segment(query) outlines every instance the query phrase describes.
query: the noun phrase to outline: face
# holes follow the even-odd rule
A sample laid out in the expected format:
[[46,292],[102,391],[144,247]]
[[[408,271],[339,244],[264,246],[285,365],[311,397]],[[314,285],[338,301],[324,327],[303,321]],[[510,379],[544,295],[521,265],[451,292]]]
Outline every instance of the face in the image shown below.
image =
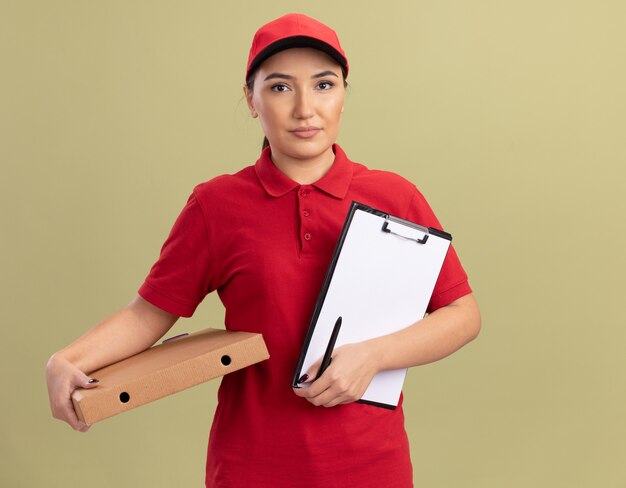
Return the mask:
[[331,151],[339,133],[341,112],[343,112],[345,93],[344,83],[341,67],[330,57],[319,50],[308,48],[292,48],[278,53],[270,57],[259,67],[254,76],[253,90],[243,87],[252,116],[258,116],[263,130],[270,143],[273,158],[292,158],[301,160],[314,159]]

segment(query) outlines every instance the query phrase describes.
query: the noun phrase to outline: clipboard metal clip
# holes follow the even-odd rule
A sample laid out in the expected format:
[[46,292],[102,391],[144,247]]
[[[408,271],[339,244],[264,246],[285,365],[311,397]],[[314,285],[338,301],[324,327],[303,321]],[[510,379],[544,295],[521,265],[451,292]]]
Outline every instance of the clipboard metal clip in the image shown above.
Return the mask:
[[389,227],[389,220],[390,219],[386,218],[381,230],[386,233],[389,233],[400,237],[405,239],[413,241],[419,244],[425,244],[427,241],[429,236],[426,232],[422,239],[405,236],[399,233],[392,231]]

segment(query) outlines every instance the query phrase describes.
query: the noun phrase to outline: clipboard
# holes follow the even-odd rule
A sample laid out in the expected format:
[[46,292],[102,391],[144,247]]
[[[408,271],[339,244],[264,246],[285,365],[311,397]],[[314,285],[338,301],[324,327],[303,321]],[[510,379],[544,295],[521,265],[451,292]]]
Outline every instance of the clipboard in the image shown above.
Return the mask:
[[96,388],[75,390],[72,395],[73,405],[79,419],[88,425],[134,408],[270,358],[262,334],[238,331],[230,331],[210,328],[193,333],[173,337],[140,353],[91,373],[99,382]]
[[[443,231],[419,225],[357,202],[353,202],[347,216],[314,310],[292,381],[292,387],[308,387],[297,382],[304,372],[323,356],[338,316],[343,319],[335,347],[363,341],[398,331],[423,319],[452,239],[451,235]],[[359,402],[392,409],[397,407],[407,369],[380,372],[375,376]]]

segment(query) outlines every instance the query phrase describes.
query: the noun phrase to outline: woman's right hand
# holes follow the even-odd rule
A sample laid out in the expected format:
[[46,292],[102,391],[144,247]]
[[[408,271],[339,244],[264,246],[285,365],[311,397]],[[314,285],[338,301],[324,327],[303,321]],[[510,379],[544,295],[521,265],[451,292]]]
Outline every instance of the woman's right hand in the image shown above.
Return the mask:
[[130,304],[117,311],[89,330],[70,345],[62,349],[50,358],[46,367],[46,377],[51,411],[53,417],[68,423],[75,430],[86,432],[89,426],[79,420],[74,410],[71,395],[78,388],[94,388],[99,384],[82,371],[95,371],[145,350],[151,346],[169,330],[177,320],[177,316],[158,308],[137,295]]
[[46,367],[46,379],[51,411],[54,418],[67,422],[75,430],[82,432],[87,432],[89,426],[79,420],[73,406],[71,396],[76,388],[93,388],[98,386],[97,379],[90,378],[70,362],[59,355],[55,354],[49,360]]

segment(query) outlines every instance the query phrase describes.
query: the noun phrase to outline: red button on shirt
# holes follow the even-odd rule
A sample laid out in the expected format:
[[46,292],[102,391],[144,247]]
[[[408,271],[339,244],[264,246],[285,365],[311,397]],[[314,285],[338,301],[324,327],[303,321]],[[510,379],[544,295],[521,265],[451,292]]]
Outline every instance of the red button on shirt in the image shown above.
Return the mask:
[[[442,228],[417,188],[393,172],[373,171],[349,160],[339,146],[334,145],[335,161],[329,172],[309,189],[308,211],[315,211],[315,240],[308,254],[302,254],[297,230],[301,220],[298,196],[305,190],[274,167],[267,147],[255,164],[233,175],[221,176],[195,187],[139,292],[144,299],[175,315],[190,316],[206,294],[217,289],[225,308],[225,328],[262,333],[270,353],[270,359],[223,377],[207,452],[207,486],[252,486],[256,487],[339,486],[380,487],[382,479],[386,488],[411,486],[412,474],[401,403],[395,411],[356,403],[319,409],[291,392],[290,382],[321,286],[351,201],[355,200],[425,226]],[[442,307],[471,291],[454,249],[450,248],[427,311]]]

